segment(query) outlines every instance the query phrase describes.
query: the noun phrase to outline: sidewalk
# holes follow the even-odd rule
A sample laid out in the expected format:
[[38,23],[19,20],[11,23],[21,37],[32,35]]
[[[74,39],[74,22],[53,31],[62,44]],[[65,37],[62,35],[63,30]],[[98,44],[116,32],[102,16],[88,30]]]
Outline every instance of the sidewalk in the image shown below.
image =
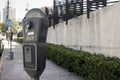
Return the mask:
[[[4,41],[5,45],[5,48],[2,60],[4,62],[2,62],[3,64],[2,65],[1,78],[0,80],[31,80],[31,79],[25,71],[24,71],[23,66],[23,62],[22,59],[23,61],[22,53],[23,55],[22,51],[22,47],[21,44],[17,43],[18,42],[13,42],[13,46],[14,58],[13,60],[9,60],[8,57],[9,48],[8,43],[7,41]],[[74,74],[69,72],[62,68],[52,62],[48,60],[47,59],[46,66],[46,67],[43,73],[40,77],[40,80],[83,80],[82,78]]]

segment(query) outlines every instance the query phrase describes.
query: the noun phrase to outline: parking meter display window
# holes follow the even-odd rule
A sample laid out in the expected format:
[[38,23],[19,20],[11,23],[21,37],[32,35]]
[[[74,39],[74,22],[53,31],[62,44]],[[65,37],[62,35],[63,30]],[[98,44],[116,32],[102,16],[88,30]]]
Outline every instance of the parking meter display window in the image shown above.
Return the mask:
[[27,68],[35,69],[36,64],[35,57],[36,56],[35,51],[35,47],[32,45],[25,45],[24,47],[23,45],[23,49],[24,53],[23,51],[24,55],[24,67]]
[[29,41],[34,41],[34,36],[26,36],[26,39],[24,40]]
[[24,41],[27,42],[45,42],[47,33],[47,28],[45,27],[44,20],[41,18],[31,18],[24,20]]
[[35,32],[34,28],[35,29],[33,25],[33,22],[29,21],[27,23],[26,21],[25,32],[25,36],[26,34],[25,40],[28,41],[34,41],[34,36]]

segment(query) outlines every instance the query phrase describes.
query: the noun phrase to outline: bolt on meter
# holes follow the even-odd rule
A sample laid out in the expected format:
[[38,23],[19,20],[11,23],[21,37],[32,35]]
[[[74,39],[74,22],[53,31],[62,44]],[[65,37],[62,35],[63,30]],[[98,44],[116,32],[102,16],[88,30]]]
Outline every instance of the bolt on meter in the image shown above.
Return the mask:
[[41,9],[35,8],[33,9],[32,9],[29,11],[28,12],[24,18],[22,24],[23,22],[23,39],[24,37],[23,42],[23,63],[25,71],[33,78],[37,78],[35,79],[39,80],[39,77],[42,73],[45,68],[46,58],[46,51],[45,47],[46,45],[46,41],[48,26],[48,19],[45,13],[40,10]]

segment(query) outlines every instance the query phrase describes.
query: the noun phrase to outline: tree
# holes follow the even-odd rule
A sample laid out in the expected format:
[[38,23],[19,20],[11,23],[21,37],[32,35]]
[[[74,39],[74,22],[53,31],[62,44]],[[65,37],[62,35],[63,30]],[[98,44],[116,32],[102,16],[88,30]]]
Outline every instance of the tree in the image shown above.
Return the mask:
[[12,20],[12,29],[13,33],[16,33],[17,31],[18,22],[14,20]]
[[[12,32],[14,33],[18,32],[17,31],[18,22],[14,20],[12,20]],[[6,32],[6,27],[5,22],[4,20],[1,24],[0,22],[0,28],[1,32]]]
[[6,32],[5,21],[1,23],[0,24],[0,31],[2,32]]

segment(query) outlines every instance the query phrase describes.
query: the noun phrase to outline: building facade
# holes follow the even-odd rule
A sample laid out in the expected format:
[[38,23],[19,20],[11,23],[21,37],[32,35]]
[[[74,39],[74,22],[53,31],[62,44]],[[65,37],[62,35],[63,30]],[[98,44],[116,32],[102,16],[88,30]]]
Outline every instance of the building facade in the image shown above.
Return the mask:
[[0,23],[1,21],[1,11],[0,13]]
[[[16,9],[15,9],[11,7],[9,9],[9,19],[16,20]],[[5,21],[7,16],[7,7],[3,8],[3,21]]]

